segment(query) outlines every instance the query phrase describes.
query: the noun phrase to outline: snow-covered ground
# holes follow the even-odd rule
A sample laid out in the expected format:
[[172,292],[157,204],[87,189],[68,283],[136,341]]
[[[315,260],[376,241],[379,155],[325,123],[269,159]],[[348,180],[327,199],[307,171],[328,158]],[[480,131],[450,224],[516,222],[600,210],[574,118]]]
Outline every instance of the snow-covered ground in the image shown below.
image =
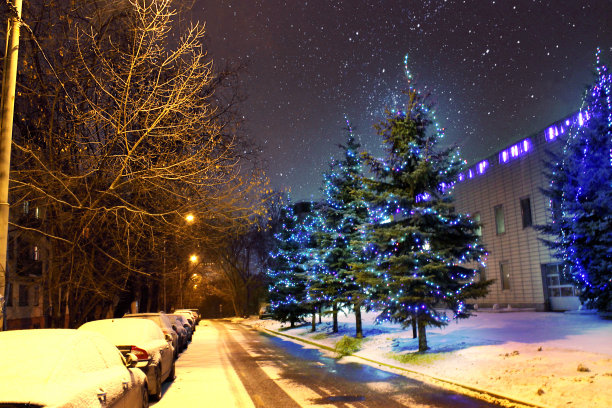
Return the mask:
[[[612,320],[604,320],[593,314],[518,312],[494,313],[480,310],[476,316],[452,323],[442,329],[428,328],[427,335],[430,356],[419,356],[411,363],[402,363],[392,357],[416,352],[418,348],[417,339],[412,339],[412,329],[403,330],[398,324],[374,324],[375,313],[365,313],[363,318],[365,339],[357,356],[424,374],[440,379],[491,392],[544,407],[573,407],[612,408]],[[339,314],[339,333],[331,333],[331,316],[324,317],[316,332],[310,333],[310,324],[291,329],[273,320],[245,320],[244,323],[298,337],[320,344],[333,347],[343,335],[354,336],[354,316]]]

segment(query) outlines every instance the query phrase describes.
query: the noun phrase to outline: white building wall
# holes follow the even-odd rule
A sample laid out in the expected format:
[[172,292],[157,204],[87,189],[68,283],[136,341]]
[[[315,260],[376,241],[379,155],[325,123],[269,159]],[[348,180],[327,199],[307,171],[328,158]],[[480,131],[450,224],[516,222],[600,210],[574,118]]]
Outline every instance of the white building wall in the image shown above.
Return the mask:
[[[549,307],[546,287],[542,272],[542,265],[556,262],[550,251],[539,239],[541,235],[532,227],[523,228],[520,201],[523,197],[530,199],[533,226],[545,224],[549,218],[549,202],[539,189],[548,187],[548,182],[544,174],[544,163],[547,158],[546,149],[557,148],[561,143],[557,139],[549,142],[545,139],[548,129],[529,137],[530,144],[528,150],[519,156],[504,163],[500,163],[499,152],[487,158],[488,166],[483,174],[478,174],[478,163],[471,167],[474,176],[470,179],[467,175],[464,180],[456,184],[453,194],[457,211],[462,213],[479,214],[482,226],[482,240],[489,254],[485,274],[487,279],[495,279],[486,298],[474,301],[483,306],[516,307],[534,307],[538,310],[544,310]],[[503,207],[505,219],[505,232],[497,235],[494,208],[499,205]],[[510,273],[510,289],[502,289],[502,280],[500,274],[500,265],[504,261]],[[555,125],[564,124],[565,120]]]

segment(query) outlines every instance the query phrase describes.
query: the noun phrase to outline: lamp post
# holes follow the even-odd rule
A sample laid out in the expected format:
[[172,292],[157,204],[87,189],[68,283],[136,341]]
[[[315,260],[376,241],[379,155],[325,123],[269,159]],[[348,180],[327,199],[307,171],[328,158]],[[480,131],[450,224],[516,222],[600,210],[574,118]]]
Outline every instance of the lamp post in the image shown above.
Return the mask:
[[5,52],[0,113],[0,331],[4,330],[5,317],[4,308],[4,301],[6,278],[9,208],[8,197],[10,162],[15,95],[19,42],[19,36],[22,4],[22,0],[12,0],[9,5],[12,13],[9,17],[8,22]]

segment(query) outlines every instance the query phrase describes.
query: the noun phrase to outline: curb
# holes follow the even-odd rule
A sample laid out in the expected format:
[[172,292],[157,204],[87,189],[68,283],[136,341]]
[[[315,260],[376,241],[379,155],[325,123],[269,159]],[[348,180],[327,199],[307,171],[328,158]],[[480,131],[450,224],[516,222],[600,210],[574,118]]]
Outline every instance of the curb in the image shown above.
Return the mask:
[[[515,404],[519,404],[527,407],[536,408],[549,408],[549,406],[537,404],[512,397],[473,386],[448,379],[434,376],[410,369],[381,362],[364,357],[357,354],[350,354],[350,356],[381,366],[404,372],[421,376],[439,382],[452,385],[461,389],[462,388],[481,395],[485,395],[499,400],[503,400]],[[248,325],[249,327],[280,337],[284,337],[320,348],[328,351],[335,352],[334,348],[309,340],[279,332],[265,328]]]

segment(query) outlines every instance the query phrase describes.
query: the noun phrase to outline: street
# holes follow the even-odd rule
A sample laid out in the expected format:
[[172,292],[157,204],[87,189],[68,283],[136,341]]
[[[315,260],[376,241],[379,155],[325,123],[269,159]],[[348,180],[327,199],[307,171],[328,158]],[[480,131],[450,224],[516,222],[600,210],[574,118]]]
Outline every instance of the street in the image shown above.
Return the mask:
[[201,321],[190,348],[180,356],[176,364],[176,381],[164,385],[164,393],[160,402],[150,405],[158,407],[277,407],[281,408],[302,407],[485,407],[498,406],[480,400],[457,394],[402,376],[357,363],[347,363],[324,355],[317,349],[307,347],[223,320]]

